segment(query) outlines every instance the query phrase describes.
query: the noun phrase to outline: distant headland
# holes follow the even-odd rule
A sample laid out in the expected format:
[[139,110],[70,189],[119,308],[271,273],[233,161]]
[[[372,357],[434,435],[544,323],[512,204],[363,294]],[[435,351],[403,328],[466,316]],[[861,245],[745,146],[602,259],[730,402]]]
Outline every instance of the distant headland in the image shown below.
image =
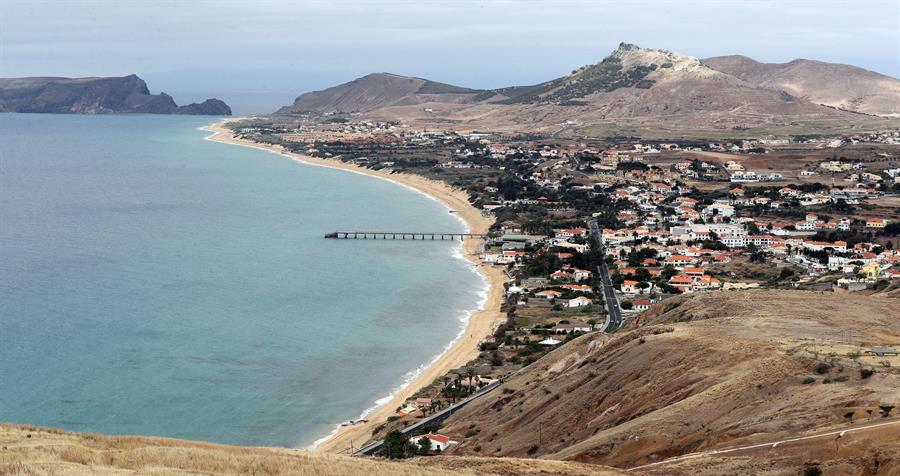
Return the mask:
[[216,115],[232,115],[231,108],[220,99],[208,99],[200,103],[194,103],[184,106],[178,106],[170,95],[163,93],[151,94],[145,81],[134,74],[122,77],[100,77],[78,78],[46,77],[0,78],[0,112],[78,114],[117,114],[132,113],[155,114]]

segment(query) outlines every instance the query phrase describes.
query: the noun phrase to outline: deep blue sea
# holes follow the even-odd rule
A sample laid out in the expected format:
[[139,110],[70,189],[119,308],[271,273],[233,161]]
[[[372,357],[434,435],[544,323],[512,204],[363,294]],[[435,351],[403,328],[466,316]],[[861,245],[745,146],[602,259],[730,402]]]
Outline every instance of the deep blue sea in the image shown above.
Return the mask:
[[200,127],[215,121],[207,117],[0,114],[0,420],[111,434],[147,434],[249,445],[302,446],[328,434],[339,422],[352,419],[403,384],[413,371],[439,354],[460,332],[463,317],[483,299],[484,281],[461,256],[458,241],[326,240],[322,234],[335,229],[461,230],[465,227],[441,204],[417,192],[377,178],[298,163],[265,151],[207,141]]

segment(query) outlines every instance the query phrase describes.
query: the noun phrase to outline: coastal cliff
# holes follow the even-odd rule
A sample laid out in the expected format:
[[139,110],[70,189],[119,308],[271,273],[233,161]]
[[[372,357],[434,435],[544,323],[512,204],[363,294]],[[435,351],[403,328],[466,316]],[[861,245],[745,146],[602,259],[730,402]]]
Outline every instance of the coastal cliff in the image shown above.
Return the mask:
[[194,103],[184,106],[178,106],[170,95],[163,93],[151,95],[145,81],[134,74],[123,77],[88,78],[31,77],[27,78],[0,78],[0,112],[39,113],[113,114],[119,113],[170,114],[205,115],[231,115],[231,108],[220,99],[208,99],[201,103]]

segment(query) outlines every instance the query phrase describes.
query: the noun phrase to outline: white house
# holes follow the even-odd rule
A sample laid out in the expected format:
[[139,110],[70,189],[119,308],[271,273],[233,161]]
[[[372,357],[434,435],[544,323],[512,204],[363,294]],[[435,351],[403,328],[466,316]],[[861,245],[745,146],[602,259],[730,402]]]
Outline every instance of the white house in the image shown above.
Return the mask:
[[411,442],[421,447],[419,443],[423,438],[428,439],[430,443],[430,451],[439,451],[443,452],[449,446],[450,442],[449,437],[443,435],[430,433],[424,435],[411,437]]
[[582,296],[578,296],[578,297],[568,300],[566,307],[573,308],[587,306],[592,304],[592,300],[586,297]]

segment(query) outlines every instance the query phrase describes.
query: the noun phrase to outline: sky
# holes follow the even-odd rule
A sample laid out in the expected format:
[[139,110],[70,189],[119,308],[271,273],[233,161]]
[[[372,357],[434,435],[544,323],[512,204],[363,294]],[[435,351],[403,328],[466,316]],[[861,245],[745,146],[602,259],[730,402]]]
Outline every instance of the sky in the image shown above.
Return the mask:
[[258,1],[0,0],[0,77],[41,76],[112,76],[136,73],[147,81],[152,92],[171,93],[179,103],[215,96],[241,103],[241,108],[264,108],[285,104],[304,91],[324,88],[373,72],[392,72],[477,88],[531,84],[558,77],[582,65],[599,62],[623,41],[645,47],[667,49],[697,57],[742,54],[767,63],[803,58],[851,64],[900,78],[900,0],[829,1],[825,0],[710,0],[554,1],[522,0],[442,1],[360,0],[306,1]]

